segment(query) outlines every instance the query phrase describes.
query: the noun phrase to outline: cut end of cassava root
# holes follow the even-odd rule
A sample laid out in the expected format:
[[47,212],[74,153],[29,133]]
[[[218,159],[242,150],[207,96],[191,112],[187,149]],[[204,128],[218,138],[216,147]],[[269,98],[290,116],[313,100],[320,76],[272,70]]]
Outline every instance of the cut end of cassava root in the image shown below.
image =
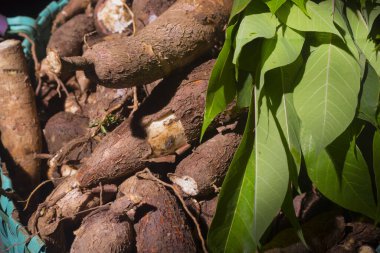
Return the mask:
[[176,150],[186,145],[187,143],[187,139],[185,134],[185,130],[180,120],[176,118],[175,114],[170,114],[167,116],[165,116],[161,119],[151,122],[146,128],[147,136],[147,140],[152,150],[152,156],[156,157],[169,154],[173,154]]
[[182,191],[183,192],[189,196],[196,196],[199,192],[198,187],[196,181],[192,178],[188,176],[180,176],[182,177],[177,176],[174,174],[168,174],[169,179],[175,184],[179,186]]
[[131,13],[126,4],[124,0],[103,0],[98,2],[95,11],[95,23],[99,31],[104,34],[121,33],[126,32],[132,26],[133,22],[133,18],[131,15]]
[[53,50],[49,50],[47,54],[46,59],[47,66],[49,66],[51,72],[52,72],[56,74],[60,74],[61,72],[62,65],[61,62],[60,57],[57,52]]
[[6,40],[0,43],[0,53],[2,53],[2,50],[7,49],[11,47],[17,46],[18,43],[19,45],[19,41],[15,40]]
[[47,54],[46,60],[47,68],[53,73],[57,75],[61,75],[64,71],[68,72],[72,72],[75,70],[84,70],[90,66],[91,66],[91,63],[86,59],[80,56],[64,57],[60,57],[58,53],[59,52],[57,52],[53,50],[49,50]]

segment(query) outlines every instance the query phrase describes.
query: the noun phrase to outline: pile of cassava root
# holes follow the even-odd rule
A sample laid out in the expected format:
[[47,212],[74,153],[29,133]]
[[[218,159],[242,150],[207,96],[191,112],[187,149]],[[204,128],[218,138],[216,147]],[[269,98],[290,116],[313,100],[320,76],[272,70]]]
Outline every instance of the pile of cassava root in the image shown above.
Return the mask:
[[208,83],[218,50],[224,39],[224,31],[232,5],[231,0],[81,0],[71,0],[57,16],[53,24],[45,58],[41,59],[34,53],[33,61],[25,59],[19,38],[6,38],[0,45],[0,98],[2,107],[0,111],[1,153],[3,164],[15,185],[15,192],[5,192],[18,204],[20,217],[32,235],[39,235],[45,243],[48,252],[206,252],[206,235],[216,208],[218,192],[234,153],[240,141],[246,113],[231,104],[225,112],[216,118],[200,144],[200,137]]

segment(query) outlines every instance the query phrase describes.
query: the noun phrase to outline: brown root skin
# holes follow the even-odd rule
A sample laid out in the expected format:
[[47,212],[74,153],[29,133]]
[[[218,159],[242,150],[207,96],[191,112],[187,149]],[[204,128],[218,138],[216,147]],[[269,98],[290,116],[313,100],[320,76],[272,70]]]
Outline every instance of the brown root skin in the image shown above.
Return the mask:
[[180,188],[185,195],[199,198],[203,198],[215,193],[216,189],[221,185],[230,163],[241,139],[240,135],[233,133],[228,133],[224,135],[220,134],[214,137],[202,144],[194,150],[192,154],[188,156],[178,164],[174,174],[169,174],[169,179]]
[[[46,62],[46,66],[41,65],[41,69],[46,69],[48,74],[50,72],[62,78],[63,76],[67,76],[77,70],[83,70],[90,65],[92,65],[86,59],[86,58],[80,56],[64,57],[60,58],[59,53],[53,50],[48,50],[47,53]],[[42,72],[41,75],[43,74]]]
[[215,197],[209,200],[205,200],[200,202],[200,218],[202,223],[206,226],[207,230],[208,231],[211,225],[211,223],[216,211],[218,199],[218,196]]
[[36,211],[29,220],[28,224],[28,228],[31,233],[34,234],[38,233],[44,241],[48,243],[49,252],[64,252],[61,248],[68,244],[63,237],[63,231],[76,229],[85,215],[87,210],[97,207],[101,204],[111,201],[114,197],[114,193],[103,192],[102,199],[103,203],[100,203],[100,194],[94,194],[90,191],[83,191],[79,189],[78,184],[74,177],[68,177],[55,188],[52,193],[48,196],[44,202],[40,204]]
[[154,21],[139,32],[134,36],[121,36],[117,39],[99,43],[95,45],[84,53],[83,59],[61,58],[61,66],[56,68],[57,74],[63,72],[65,68],[83,69],[88,77],[92,80],[108,87],[117,88],[129,87],[147,84],[170,74],[175,70],[189,64],[210,51],[222,33],[230,12],[230,4],[225,4],[220,0],[179,0]]
[[[112,182],[119,178],[127,177],[145,168],[147,164],[148,159],[172,154],[184,144],[180,139],[184,138],[186,143],[195,144],[199,139],[202,123],[206,91],[209,77],[214,61],[208,61],[193,70],[187,77],[183,75],[175,76],[162,81],[154,90],[148,98],[141,104],[139,108],[130,119],[124,122],[112,132],[105,137],[92,154],[83,164],[77,175],[78,181],[82,187],[88,187],[101,183]],[[174,131],[172,127],[174,122],[183,127],[183,134],[178,133],[178,128]],[[168,119],[168,115],[170,120],[162,121],[162,119]]]
[[[49,119],[45,126],[44,133],[49,152],[51,155],[56,153],[69,142],[77,138],[82,137],[87,135],[89,131],[88,124],[89,126],[89,121],[86,117],[71,113],[65,112],[59,112]],[[82,146],[76,147],[67,154],[66,160],[80,160],[85,157],[91,154],[92,150],[96,144],[94,143],[89,143]]]
[[152,22],[173,4],[177,0],[134,0],[132,4],[132,12],[134,13],[136,22],[137,29],[139,30],[146,26],[150,23]]
[[58,53],[58,55],[62,57],[73,56],[78,56],[82,54],[82,50],[83,40],[84,35],[91,32],[95,30],[93,22],[93,18],[84,14],[79,14],[71,19],[66,23],[56,30],[51,36],[47,46],[47,50],[53,50]]
[[101,253],[105,252],[114,253],[120,253],[133,252],[135,247],[135,242],[133,226],[130,220],[114,212],[108,208],[90,213],[83,221],[79,229],[75,232],[76,236],[70,251],[72,253]]
[[144,139],[134,138],[129,126],[129,121],[125,121],[111,133],[106,136],[93,152],[91,156],[84,161],[80,169],[76,175],[78,182],[80,182],[81,187],[88,187],[100,183],[111,182],[122,177],[134,174],[136,172],[143,169],[146,165],[145,159],[151,154],[151,149]]
[[63,71],[57,72],[56,66],[51,64],[54,60],[48,58],[53,56],[50,52],[54,52],[58,58],[60,57],[77,56],[82,55],[83,39],[85,35],[95,30],[95,27],[93,22],[93,18],[84,14],[79,14],[71,19],[63,25],[56,30],[51,36],[47,46],[47,58],[42,61],[39,76],[49,82],[56,81],[52,76],[54,74],[58,76],[62,81],[66,81],[67,79],[71,77],[74,71],[73,69],[66,69]]
[[84,94],[90,89],[90,87],[94,86],[95,84],[90,80],[86,77],[84,71],[76,71],[75,75],[76,77],[77,82],[78,82],[81,93]]
[[185,200],[187,208],[188,208],[195,217],[197,217],[198,222],[200,225],[202,229],[202,234],[207,235],[209,229],[211,225],[212,220],[215,214],[218,200],[218,196],[214,196],[214,197],[210,199],[204,200],[198,202],[196,199],[192,198],[188,198]]
[[61,12],[58,13],[53,23],[52,29],[52,33],[54,33],[57,29],[59,27],[65,23],[65,22],[73,17],[78,14],[85,12],[85,11],[87,7],[91,2],[90,0],[70,0],[67,5],[63,8]]
[[140,198],[144,202],[156,208],[142,216],[134,226],[136,233],[136,242],[137,252],[196,252],[196,247],[189,228],[187,224],[182,210],[180,209],[174,196],[161,185],[156,182],[151,180],[143,179],[133,176],[122,183],[119,187],[119,197],[124,196]]
[[[209,60],[194,68],[191,72],[186,75],[179,75],[164,79],[161,83],[156,86],[148,98],[140,105],[139,109],[132,116],[132,128],[136,136],[147,137],[147,129],[152,123],[160,120],[164,117],[173,114],[177,119],[181,121],[188,144],[194,144],[198,142],[202,125],[205,102],[205,98],[209,79],[215,60]],[[163,142],[169,142],[168,139]]]
[[96,86],[96,92],[90,94],[87,99],[87,103],[83,105],[83,115],[89,118],[91,123],[99,123],[109,111],[111,109],[121,104],[125,104],[127,101],[132,100],[133,94],[131,89],[112,89],[101,86]]
[[[32,232],[29,227],[29,230],[33,235],[38,233],[39,237],[43,240],[49,252],[53,253],[57,253],[66,252],[66,245],[67,243],[64,228],[63,222],[62,221],[60,225],[58,222],[49,223],[42,219],[39,221],[45,224],[43,228],[39,227],[38,225],[38,229],[32,230]],[[52,217],[55,215],[53,210],[49,210],[45,215]],[[31,220],[36,219],[36,217],[37,213],[33,213],[33,214],[30,219]]]
[[[70,93],[69,93],[67,97],[65,98],[64,103],[64,112],[75,114],[79,114],[79,115],[83,114],[83,107],[84,101],[86,97],[81,95],[79,91],[75,91]],[[66,82],[67,87],[68,86],[68,82]]]
[[[0,43],[0,100],[1,104],[0,117],[0,127],[2,144],[9,155],[9,166],[12,170],[10,171],[17,190],[22,195],[26,195],[40,182],[40,171],[39,160],[34,159],[34,155],[41,152],[42,144],[42,135],[37,114],[34,92],[28,74],[28,66],[20,42],[15,40],[7,40]],[[2,158],[6,161],[6,157]]]

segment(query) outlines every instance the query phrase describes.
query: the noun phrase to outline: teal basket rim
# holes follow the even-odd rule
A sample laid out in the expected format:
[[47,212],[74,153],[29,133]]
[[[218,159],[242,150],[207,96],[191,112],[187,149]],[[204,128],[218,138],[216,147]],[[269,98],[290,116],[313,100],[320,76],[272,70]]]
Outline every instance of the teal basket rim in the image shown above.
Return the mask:
[[[69,0],[51,1],[39,14],[36,19],[30,18],[31,17],[20,16],[7,18],[9,28],[7,32],[9,34],[13,34],[24,33],[36,43],[37,47],[37,53],[40,59],[44,58],[46,44],[50,36],[51,27],[55,17],[62,8],[67,4]],[[22,44],[25,54],[27,58],[31,58],[31,42],[24,38]]]
[[[8,252],[19,252],[42,253],[46,253],[46,247],[43,241],[37,236],[31,236],[26,229],[20,222],[13,218],[13,214],[16,208],[12,200],[8,196],[0,195],[0,237],[2,242],[1,245],[1,250]],[[5,175],[3,170],[0,165],[0,169],[1,185],[2,189],[6,191],[13,191],[13,186],[11,180],[7,175]]]
[[[29,234],[25,227],[17,220],[13,216],[16,208],[12,200],[8,197],[4,195],[0,195],[0,252],[21,253],[46,253],[46,246],[42,239],[37,235],[33,236]],[[16,34],[21,32],[26,34],[38,45],[37,52],[39,58],[43,58],[45,53],[46,44],[50,36],[51,27],[54,19],[58,12],[67,4],[69,0],[61,0],[57,1],[53,1],[42,10],[36,19],[23,16],[7,18],[7,21],[9,25],[8,34]],[[6,175],[0,165],[0,176],[2,189],[6,191],[12,191],[13,187],[11,179]],[[31,58],[31,42],[25,39],[22,43],[24,53],[27,58]]]

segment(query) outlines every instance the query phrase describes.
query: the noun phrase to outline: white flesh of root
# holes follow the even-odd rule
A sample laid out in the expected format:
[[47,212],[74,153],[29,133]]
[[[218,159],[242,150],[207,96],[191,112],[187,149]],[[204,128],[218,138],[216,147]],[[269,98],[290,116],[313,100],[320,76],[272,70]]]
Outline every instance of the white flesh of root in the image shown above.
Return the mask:
[[130,14],[123,0],[109,0],[105,1],[104,5],[101,9],[97,14],[97,18],[99,22],[100,22],[105,26],[107,30],[113,33],[123,33],[128,27],[132,25],[133,19]]
[[61,170],[61,175],[62,177],[66,177],[74,175],[77,173],[77,169],[71,166],[67,165],[62,165],[61,169],[60,172]]
[[193,178],[188,176],[184,176],[180,177],[173,174],[168,174],[169,179],[175,184],[179,186],[182,191],[186,194],[190,196],[195,196],[199,193],[197,184]]
[[151,122],[146,129],[148,142],[151,147],[153,152],[152,156],[155,157],[172,154],[178,149],[186,145],[187,145],[187,140],[183,126],[180,120],[176,118],[174,114],[169,114],[171,115],[166,116],[159,120]]

